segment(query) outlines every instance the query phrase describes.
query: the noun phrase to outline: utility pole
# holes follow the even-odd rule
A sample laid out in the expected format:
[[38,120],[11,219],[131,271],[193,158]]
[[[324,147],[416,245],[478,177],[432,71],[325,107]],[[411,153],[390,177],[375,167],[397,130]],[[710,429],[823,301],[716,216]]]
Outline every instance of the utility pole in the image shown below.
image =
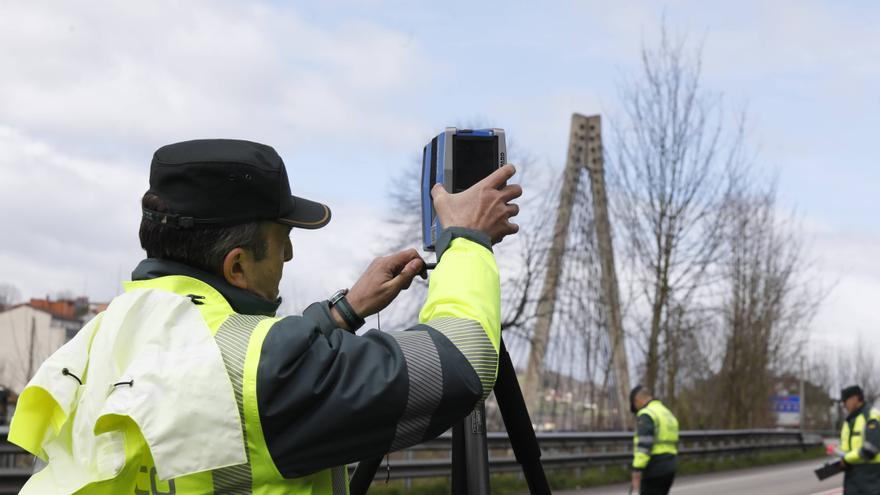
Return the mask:
[[33,373],[35,341],[36,330],[35,321],[35,317],[32,316],[31,325],[31,329],[29,343],[29,348],[28,365],[27,372],[26,381],[28,381],[33,377]]
[[805,381],[805,373],[804,358],[802,355],[800,361],[800,365],[799,404],[799,425],[802,434],[805,429],[806,415]]
[[538,414],[541,395],[540,379],[556,301],[563,256],[566,245],[572,210],[581,170],[587,168],[590,178],[599,255],[603,305],[606,309],[609,341],[612,349],[612,368],[615,374],[616,397],[621,426],[628,427],[631,421],[627,410],[629,387],[628,368],[624,344],[618,292],[604,178],[601,120],[599,116],[588,117],[573,113],[570,131],[569,145],[551,244],[547,259],[547,269],[538,304],[536,320],[524,386],[526,402],[533,417],[540,419]]

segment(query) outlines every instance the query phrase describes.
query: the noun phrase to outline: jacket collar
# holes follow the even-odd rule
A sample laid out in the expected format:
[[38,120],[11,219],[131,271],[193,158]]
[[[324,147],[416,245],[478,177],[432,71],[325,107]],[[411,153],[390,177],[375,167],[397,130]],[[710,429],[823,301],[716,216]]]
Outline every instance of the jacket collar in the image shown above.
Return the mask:
[[281,302],[280,297],[274,301],[270,301],[250,292],[233,286],[215,275],[184,264],[168,260],[152,258],[148,258],[141,261],[132,273],[132,281],[153,279],[168,276],[181,275],[197,279],[209,285],[219,292],[236,312],[240,314],[274,316]]
[[848,422],[852,422],[855,419],[867,409],[865,408],[869,406],[867,403],[863,403],[863,405],[858,409],[848,414],[846,419]]

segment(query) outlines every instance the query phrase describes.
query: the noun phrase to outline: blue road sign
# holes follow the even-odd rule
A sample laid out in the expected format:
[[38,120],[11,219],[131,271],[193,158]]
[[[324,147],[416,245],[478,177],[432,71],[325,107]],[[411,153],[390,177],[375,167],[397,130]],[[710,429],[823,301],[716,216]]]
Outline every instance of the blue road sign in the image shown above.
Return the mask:
[[783,396],[775,395],[771,397],[772,410],[778,413],[800,413],[800,396]]

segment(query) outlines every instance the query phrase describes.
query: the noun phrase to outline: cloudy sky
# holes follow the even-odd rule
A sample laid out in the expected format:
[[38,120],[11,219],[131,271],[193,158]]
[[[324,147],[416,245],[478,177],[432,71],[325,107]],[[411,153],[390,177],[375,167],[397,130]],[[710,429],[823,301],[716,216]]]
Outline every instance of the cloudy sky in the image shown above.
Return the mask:
[[326,201],[334,209],[334,221],[323,231],[294,233],[295,259],[282,284],[289,299],[314,299],[351,284],[379,245],[380,219],[388,214],[386,196],[391,178],[412,166],[423,144],[446,125],[478,121],[505,128],[516,145],[551,170],[562,169],[571,112],[612,114],[618,110],[619,82],[637,70],[639,44],[655,39],[661,18],[703,47],[705,88],[721,93],[728,109],[749,111],[749,139],[761,167],[779,172],[782,205],[802,218],[819,282],[834,288],[810,330],[817,345],[866,338],[880,345],[880,199],[880,169],[876,149],[880,117],[880,9],[875,2],[760,1],[720,2],[681,1],[657,2],[478,2],[235,2],[227,1],[57,2],[0,0],[0,280],[16,285],[26,299],[67,290],[103,301],[113,296],[142,255],[138,245],[139,197],[146,189],[150,156],[163,143],[202,137],[244,138],[272,144],[286,160],[295,193]]

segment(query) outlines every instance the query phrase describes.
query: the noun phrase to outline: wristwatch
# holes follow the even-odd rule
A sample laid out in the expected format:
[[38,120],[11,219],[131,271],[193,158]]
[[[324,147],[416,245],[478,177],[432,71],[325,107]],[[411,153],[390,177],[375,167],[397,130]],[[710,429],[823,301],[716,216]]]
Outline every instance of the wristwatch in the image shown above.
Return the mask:
[[346,289],[341,289],[332,295],[329,300],[329,304],[330,308],[336,307],[344,321],[348,326],[350,331],[354,332],[364,324],[365,320],[356,313],[346,298],[349,289],[345,288]]

